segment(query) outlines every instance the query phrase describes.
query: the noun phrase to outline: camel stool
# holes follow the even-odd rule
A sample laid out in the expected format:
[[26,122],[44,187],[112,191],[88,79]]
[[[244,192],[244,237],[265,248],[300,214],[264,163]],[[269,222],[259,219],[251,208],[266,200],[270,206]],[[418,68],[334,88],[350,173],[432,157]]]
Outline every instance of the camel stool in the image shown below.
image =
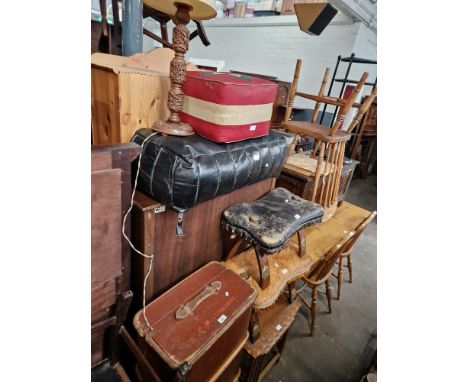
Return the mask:
[[252,244],[255,249],[260,275],[260,288],[265,289],[270,283],[270,270],[267,255],[274,254],[283,248],[294,234],[298,234],[299,256],[304,256],[306,251],[306,236],[303,228],[321,222],[324,212],[323,208],[318,204],[305,200],[283,188],[275,188],[263,197],[253,202],[236,204],[225,210],[222,215],[222,226],[239,238],[227,255],[225,260],[229,259],[236,254],[242,243],[246,241]]

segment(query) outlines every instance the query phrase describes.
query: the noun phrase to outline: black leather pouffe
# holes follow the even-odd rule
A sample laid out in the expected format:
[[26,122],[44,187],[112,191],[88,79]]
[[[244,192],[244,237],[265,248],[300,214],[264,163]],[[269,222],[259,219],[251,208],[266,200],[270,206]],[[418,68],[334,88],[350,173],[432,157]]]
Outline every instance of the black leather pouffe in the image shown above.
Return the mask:
[[[142,147],[140,174],[138,181],[138,190],[154,199],[179,212],[183,212],[197,204],[265,179],[278,177],[288,153],[289,147],[292,141],[292,135],[271,129],[269,135],[233,143],[216,143],[197,135],[184,137],[174,136],[165,136],[158,133],[150,137]],[[131,141],[141,145],[154,131],[144,128],[136,131]]]

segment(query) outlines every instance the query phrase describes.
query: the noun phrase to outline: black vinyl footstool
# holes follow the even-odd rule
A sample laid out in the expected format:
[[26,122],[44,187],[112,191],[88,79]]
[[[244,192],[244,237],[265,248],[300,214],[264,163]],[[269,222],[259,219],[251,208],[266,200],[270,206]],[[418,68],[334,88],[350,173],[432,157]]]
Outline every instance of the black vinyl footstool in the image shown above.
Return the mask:
[[318,204],[305,200],[283,188],[275,188],[263,197],[253,202],[233,205],[224,211],[222,217],[222,224],[224,228],[233,232],[239,239],[228,254],[226,260],[236,254],[241,244],[245,240],[249,242],[254,246],[260,273],[260,288],[265,289],[269,284],[270,271],[266,255],[275,253],[283,248],[294,234],[298,234],[299,256],[303,256],[306,251],[306,239],[303,229],[308,226],[321,222],[324,212],[322,207]]

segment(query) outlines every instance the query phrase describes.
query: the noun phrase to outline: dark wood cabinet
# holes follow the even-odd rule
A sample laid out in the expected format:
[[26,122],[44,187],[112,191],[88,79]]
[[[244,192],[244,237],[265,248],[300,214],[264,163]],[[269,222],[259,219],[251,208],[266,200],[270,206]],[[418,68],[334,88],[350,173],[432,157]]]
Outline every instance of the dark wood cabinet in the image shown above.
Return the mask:
[[[121,235],[123,216],[130,204],[131,189],[130,170],[131,161],[136,158],[140,150],[139,146],[133,143],[118,145],[92,146],[91,189],[91,321],[92,328],[91,341],[91,364],[94,365],[108,356],[110,351],[105,345],[108,339],[110,328],[125,317],[119,317],[117,305],[120,295],[129,289],[129,278],[130,274],[129,263],[129,247]],[[125,230],[130,231],[129,221]]]
[[[221,261],[227,251],[226,244],[230,244],[229,234],[221,228],[221,215],[224,210],[234,204],[253,201],[264,195],[274,187],[276,179],[266,179],[197,205],[185,212],[182,225],[185,237],[176,236],[176,228],[178,217],[177,212],[167,209],[159,203],[143,194],[136,191],[134,209],[132,213],[132,234],[133,242],[136,248],[148,255],[155,254],[152,269],[147,281],[146,294],[146,301],[149,302],[197,269],[211,261]],[[150,261],[136,254],[132,258],[132,290],[135,295],[134,301],[139,304],[137,309],[141,308],[143,282],[150,265]]]

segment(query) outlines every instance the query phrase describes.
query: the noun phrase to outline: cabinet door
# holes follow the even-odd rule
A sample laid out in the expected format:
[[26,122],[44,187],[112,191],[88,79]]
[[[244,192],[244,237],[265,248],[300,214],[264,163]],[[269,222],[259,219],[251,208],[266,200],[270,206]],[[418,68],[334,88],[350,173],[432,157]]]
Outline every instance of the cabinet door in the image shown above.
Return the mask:
[[92,186],[91,223],[92,230],[91,235],[92,242],[91,255],[92,266],[91,271],[92,293],[92,314],[111,305],[115,302],[115,278],[121,275],[121,241],[120,237],[121,233],[121,169],[109,169],[92,172],[91,179]]

